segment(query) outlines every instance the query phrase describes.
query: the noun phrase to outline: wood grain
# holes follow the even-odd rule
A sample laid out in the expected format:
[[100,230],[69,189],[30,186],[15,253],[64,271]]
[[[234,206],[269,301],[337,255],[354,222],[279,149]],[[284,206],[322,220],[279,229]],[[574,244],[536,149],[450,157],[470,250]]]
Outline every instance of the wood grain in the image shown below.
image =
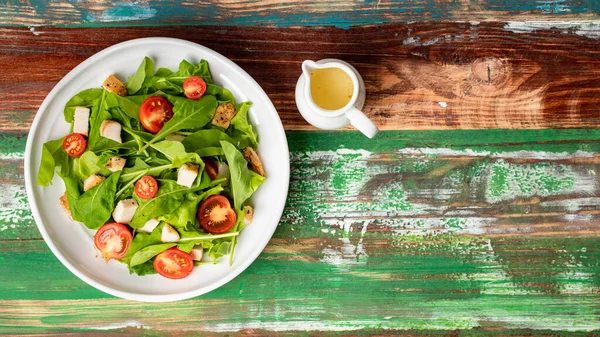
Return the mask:
[[600,10],[596,1],[589,1],[478,0],[474,1],[464,0],[432,2],[425,0],[395,1],[397,0],[361,1],[342,0],[338,1],[318,1],[264,0],[257,1],[237,0],[189,2],[150,0],[138,2],[67,1],[27,0],[18,2],[10,1],[0,8],[0,23],[12,25],[63,25],[96,27],[120,25],[174,25],[275,26],[333,26],[345,28],[358,25],[374,25],[420,21],[454,20],[458,21],[559,20],[585,20],[598,19]]
[[[494,23],[448,23],[426,24],[413,24],[343,29],[323,28],[146,27],[136,28],[75,29],[41,28],[34,34],[23,28],[0,28],[0,63],[7,65],[0,75],[0,90],[3,94],[3,103],[0,109],[0,132],[22,132],[27,130],[36,110],[52,87],[70,70],[86,58],[104,48],[119,42],[139,37],[156,36],[184,38],[208,46],[230,58],[250,73],[265,90],[275,105],[287,130],[314,129],[298,114],[294,99],[294,87],[300,73],[300,65],[303,59],[341,58],[355,65],[364,77],[368,93],[365,111],[381,129],[556,128],[596,127],[600,121],[600,42],[570,28],[545,30],[538,27],[510,26]],[[584,34],[600,34],[600,28]]]
[[167,304],[146,304],[115,299],[77,280],[49,251],[33,224],[24,191],[22,177],[12,171],[23,159],[23,138],[6,136],[0,142],[0,270],[6,271],[0,279],[0,333],[104,333],[185,335],[189,334],[271,336],[307,334],[316,336],[457,335],[464,336],[584,336],[597,334],[600,291],[600,182],[596,176],[600,168],[600,129],[570,129],[562,130],[503,130],[383,131],[374,142],[366,142],[358,132],[286,132],[291,153],[291,183],[286,208],[275,235],[256,262],[232,282],[197,299]]

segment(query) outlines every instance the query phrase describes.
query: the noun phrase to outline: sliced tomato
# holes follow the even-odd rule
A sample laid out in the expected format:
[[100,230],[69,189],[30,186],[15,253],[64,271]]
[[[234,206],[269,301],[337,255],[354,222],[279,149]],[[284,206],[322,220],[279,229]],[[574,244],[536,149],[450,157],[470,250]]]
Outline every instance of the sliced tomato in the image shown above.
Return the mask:
[[78,133],[72,133],[65,137],[62,144],[63,148],[69,156],[73,157],[77,157],[84,153],[87,146],[87,142],[83,135]]
[[184,93],[187,98],[194,100],[198,99],[203,96],[206,91],[207,86],[204,80],[197,76],[191,76],[184,81],[183,84]]
[[227,232],[235,225],[237,218],[236,212],[232,209],[229,201],[226,197],[219,195],[213,195],[206,199],[201,205],[198,211],[197,216],[201,227],[207,232],[211,234],[221,234]]
[[140,107],[140,119],[141,123],[146,130],[152,133],[157,133],[161,130],[165,123],[173,117],[173,105],[165,98],[161,96],[150,96],[143,101]]
[[155,178],[151,176],[144,176],[136,182],[135,187],[135,194],[142,199],[152,199],[156,194],[158,190],[158,184]]
[[217,179],[216,178],[218,174],[218,165],[216,161],[210,158],[203,157],[202,159],[205,164],[205,170],[209,176],[211,180]]
[[120,259],[124,257],[129,247],[132,240],[132,234],[126,226],[120,223],[108,223],[99,228],[94,237],[94,243],[96,248],[100,253],[102,258],[103,258],[107,261],[111,259]]
[[154,268],[158,274],[164,277],[172,279],[181,279],[187,277],[192,272],[194,265],[193,259],[190,254],[173,247],[157,255],[154,261]]

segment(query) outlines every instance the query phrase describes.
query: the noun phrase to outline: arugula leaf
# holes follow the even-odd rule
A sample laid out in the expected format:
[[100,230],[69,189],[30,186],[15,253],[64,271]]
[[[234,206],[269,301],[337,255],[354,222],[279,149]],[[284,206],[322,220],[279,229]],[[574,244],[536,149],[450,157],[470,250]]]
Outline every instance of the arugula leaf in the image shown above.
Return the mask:
[[66,159],[67,153],[62,149],[62,144],[64,140],[64,136],[63,138],[46,142],[42,148],[42,154],[40,166],[37,179],[37,183],[42,186],[46,186],[50,185],[54,176],[55,170],[56,167],[61,165]]
[[235,104],[235,98],[231,92],[227,89],[223,87],[213,84],[207,83],[206,95],[207,94],[212,95],[217,97],[220,102],[229,102],[233,104]]
[[172,119],[165,123],[163,127],[141,150],[145,149],[151,144],[155,143],[164,139],[167,135],[183,129],[193,129],[202,127],[211,121],[217,106],[217,102],[214,96],[207,95],[197,100],[191,100],[187,99],[176,102],[173,109],[174,115]]
[[153,61],[149,58],[145,57],[138,68],[134,76],[128,78],[128,81],[126,86],[129,95],[133,95],[141,89],[143,84],[146,79],[152,76],[153,68],[154,70],[154,65]]
[[170,248],[175,246],[177,243],[164,243],[162,244],[152,245],[144,247],[138,251],[132,256],[129,266],[131,267],[142,264],[151,259],[157,255]]
[[222,140],[234,144],[234,140],[224,132],[220,130],[216,129],[203,129],[195,132],[188,136],[181,142],[184,146],[187,151],[194,151],[200,148],[211,147],[221,147],[220,141]]
[[194,65],[186,60],[182,60],[178,68],[178,72],[170,72],[170,70],[163,68],[158,69],[154,76],[156,78],[152,86],[154,90],[159,90],[171,94],[179,94],[183,93],[182,85],[185,80],[186,79],[191,76],[197,76],[203,78],[206,83],[213,83],[212,75],[211,75],[207,61],[201,60],[198,65]]
[[258,146],[258,138],[257,134],[253,130],[253,128],[248,119],[248,111],[252,103],[244,102],[239,104],[236,108],[237,113],[231,121],[229,129],[228,127],[229,134],[237,143],[238,148],[242,149],[249,146],[254,147]]
[[112,174],[104,181],[76,198],[77,191],[73,191],[73,186],[67,187],[69,204],[72,214],[74,220],[81,221],[90,229],[98,229],[110,218],[114,208],[114,203],[118,180],[121,173],[120,171]]
[[175,227],[183,227],[196,222],[196,217],[198,208],[198,204],[207,198],[212,195],[218,194],[224,189],[219,185],[206,191],[199,195],[192,193],[186,194],[184,199],[180,206],[176,209],[160,217],[159,220],[166,222]]
[[178,208],[183,201],[184,194],[191,191],[190,189],[184,186],[178,185],[175,181],[159,179],[159,190],[155,197],[149,200],[143,200],[136,196],[134,196],[138,201],[139,206],[134,215],[133,219],[129,225],[133,228],[142,228],[146,222],[151,219],[168,213]]
[[103,121],[113,118],[107,109],[106,104],[107,91],[103,89],[102,95],[97,99],[92,108],[90,119],[90,128],[88,140],[88,148],[93,151],[100,151],[120,145],[122,145],[110,139],[100,136],[100,127]]
[[171,169],[171,164],[169,164],[158,166],[151,166],[139,158],[136,157],[134,167],[124,168],[123,172],[120,178],[120,183],[126,183],[131,180],[134,179],[142,173],[145,175],[150,175],[155,176],[166,170]]
[[72,123],[74,119],[74,114],[75,108],[79,106],[88,107],[88,108],[95,104],[95,101],[102,95],[103,89],[97,88],[90,88],[92,89],[87,89],[80,92],[71,98],[66,104],[64,110],[64,118],[68,123]]
[[195,151],[200,157],[211,157],[224,155],[224,151],[219,147],[205,147],[207,148],[202,148]]
[[119,96],[111,92],[107,92],[105,102],[106,108],[111,115],[112,119],[117,121],[124,126],[138,130],[142,129],[139,122],[139,113],[140,105],[126,97]]
[[231,143],[224,141],[220,141],[223,149],[229,166],[231,177],[231,185],[235,209],[238,210],[242,209],[244,203],[264,181],[266,179],[252,171],[248,168],[248,164],[241,153]]
[[158,244],[162,243],[160,239],[161,237],[162,228],[165,224],[161,223],[150,233],[136,232],[130,245],[124,257],[118,261],[129,265],[132,258],[135,253],[147,246]]

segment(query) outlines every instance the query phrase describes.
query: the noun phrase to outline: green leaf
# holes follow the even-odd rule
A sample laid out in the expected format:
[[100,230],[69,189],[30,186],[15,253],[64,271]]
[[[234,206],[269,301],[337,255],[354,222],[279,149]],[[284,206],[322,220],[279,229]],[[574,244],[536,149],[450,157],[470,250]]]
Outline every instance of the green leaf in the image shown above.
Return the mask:
[[175,94],[175,95],[183,93],[182,84],[189,76],[197,76],[203,78],[207,84],[213,82],[212,76],[210,72],[208,64],[205,60],[201,60],[198,65],[194,65],[184,59],[179,65],[177,72],[171,72],[167,69],[162,68],[157,70],[154,76],[155,79],[152,85],[152,88],[157,91],[159,90],[171,94]]
[[128,78],[128,81],[126,86],[129,95],[133,95],[142,88],[143,83],[147,78],[151,77],[154,69],[154,65],[153,61],[149,58],[145,57],[138,68],[134,76]]
[[220,141],[226,141],[233,144],[235,143],[233,139],[224,132],[220,130],[216,129],[203,129],[195,132],[188,136],[181,142],[187,151],[191,152],[202,148],[209,147],[221,147]]
[[195,151],[200,157],[211,157],[224,155],[224,151],[219,147],[205,147],[207,148],[202,148]]
[[142,172],[145,175],[157,176],[164,171],[171,169],[171,164],[169,164],[158,166],[151,166],[139,158],[136,157],[134,167],[124,168],[123,172],[120,178],[120,183],[126,183],[140,175]]
[[163,139],[169,134],[176,132],[183,129],[193,129],[202,127],[211,121],[217,106],[217,102],[214,96],[207,95],[209,96],[204,96],[198,100],[191,100],[187,99],[176,102],[173,109],[174,115],[172,119],[165,123],[163,127],[144,147],[144,148]]
[[56,167],[61,165],[66,159],[67,153],[63,150],[62,145],[64,138],[45,142],[42,148],[42,154],[40,166],[37,179],[37,183],[42,186],[46,186],[50,185],[54,176],[55,170]]
[[90,124],[90,129],[88,141],[88,148],[94,152],[106,150],[108,148],[113,148],[122,145],[110,139],[100,136],[100,126],[104,120],[109,120],[113,117],[107,109],[106,99],[108,91],[103,90],[102,94],[96,101],[91,109]]
[[243,102],[236,107],[237,113],[231,121],[230,126],[228,129],[229,135],[234,139],[234,143],[238,148],[242,149],[249,146],[255,148],[258,144],[258,137],[249,121],[248,116],[248,111],[252,103],[247,102]]
[[74,112],[76,107],[81,106],[90,108],[95,102],[102,94],[104,90],[99,88],[90,88],[92,89],[87,89],[80,92],[71,98],[66,104],[64,110],[64,118],[68,123],[72,123],[74,119]]
[[165,140],[152,145],[150,146],[163,154],[166,158],[172,162],[172,167],[177,168],[186,163],[193,163],[199,165],[199,173],[204,169],[204,163],[201,159],[199,155],[193,152],[188,154],[181,142]]
[[212,195],[218,194],[224,189],[219,185],[206,191],[199,195],[192,193],[186,194],[184,200],[178,208],[160,217],[159,220],[166,222],[176,227],[184,227],[195,222],[199,203]]
[[152,245],[145,247],[137,252],[133,255],[129,264],[130,267],[136,266],[141,264],[151,259],[157,255],[170,248],[175,246],[177,243],[164,243],[162,244]]
[[231,185],[235,209],[238,210],[242,209],[244,203],[264,181],[265,178],[255,173],[248,168],[248,164],[241,153],[232,144],[225,141],[221,141],[222,146],[229,166],[231,177]]
[[104,176],[110,175],[110,171],[105,168],[106,160],[100,162],[100,157],[91,151],[85,151],[80,157],[75,159],[75,166],[77,174],[81,180],[85,179],[91,175],[99,173]]
[[168,213],[180,207],[185,193],[190,192],[190,189],[184,186],[178,185],[175,181],[158,179],[159,189],[155,197],[149,200],[140,199],[135,196],[138,201],[139,206],[134,215],[133,219],[129,225],[133,228],[141,228],[149,220]]
[[153,261],[149,260],[142,264],[134,266],[129,268],[130,273],[134,273],[140,276],[155,274],[157,274],[156,270],[154,268]]
[[89,229],[97,229],[103,225],[110,218],[114,208],[114,203],[118,180],[121,173],[120,171],[112,174],[103,182],[75,198],[76,192],[67,188],[69,204],[74,219],[83,222]]
[[206,95],[207,94],[212,95],[217,97],[218,100],[223,103],[225,102],[229,102],[230,103],[235,104],[235,98],[231,92],[227,89],[217,85],[207,83]]
[[129,265],[132,258],[135,253],[144,248],[148,246],[162,243],[160,239],[161,237],[162,228],[165,224],[161,223],[150,233],[136,232],[130,245],[124,257],[119,261]]

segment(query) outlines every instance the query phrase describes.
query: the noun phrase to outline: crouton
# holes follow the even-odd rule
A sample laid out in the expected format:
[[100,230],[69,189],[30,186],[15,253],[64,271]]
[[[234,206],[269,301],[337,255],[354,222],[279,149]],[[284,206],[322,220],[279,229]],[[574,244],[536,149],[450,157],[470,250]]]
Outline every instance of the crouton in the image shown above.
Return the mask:
[[212,124],[219,127],[225,128],[225,129],[229,127],[231,121],[236,114],[237,113],[233,104],[229,103],[225,103],[218,106],[212,120]]
[[69,204],[68,203],[67,193],[65,192],[59,199],[60,204],[63,208],[67,214],[70,219],[73,220]]
[[126,96],[127,94],[127,90],[123,83],[113,75],[111,73],[106,79],[103,84],[103,87],[107,90],[117,95],[122,96]]
[[84,191],[87,191],[98,185],[104,181],[105,177],[95,174],[93,174],[84,180],[84,184],[83,185]]
[[255,150],[251,147],[247,147],[243,149],[243,153],[244,157],[250,164],[252,170],[257,173],[264,177],[266,175],[264,170],[263,165],[258,155]]
[[112,172],[116,172],[122,170],[124,167],[126,163],[126,159],[121,157],[115,156],[109,158],[105,167]]
[[254,211],[253,207],[248,205],[246,206],[244,206],[243,211],[244,213],[244,217],[243,221],[244,225],[248,226],[252,222]]

